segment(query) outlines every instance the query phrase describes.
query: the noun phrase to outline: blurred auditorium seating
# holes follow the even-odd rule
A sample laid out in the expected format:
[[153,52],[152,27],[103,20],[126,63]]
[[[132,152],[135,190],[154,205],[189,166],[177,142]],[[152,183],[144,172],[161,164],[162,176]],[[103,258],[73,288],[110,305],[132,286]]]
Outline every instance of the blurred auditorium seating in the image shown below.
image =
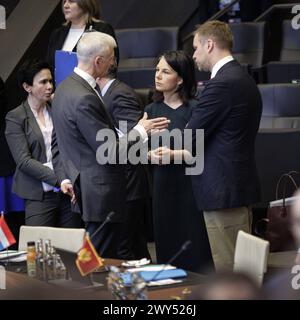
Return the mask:
[[168,50],[174,50],[178,49],[178,37],[179,27],[156,27],[154,28],[144,28],[122,29],[116,30],[116,35],[120,51],[120,56],[118,78],[134,88],[148,88],[154,85],[154,77],[157,58],[164,52]]
[[[275,201],[275,193],[277,181],[282,174],[291,171],[296,171],[300,172],[300,150],[299,146],[300,136],[300,128],[296,129],[260,129],[257,136],[255,149],[256,163],[261,185],[261,202],[254,207],[260,208],[267,208],[270,201]],[[288,187],[287,196],[292,196],[294,189]]]
[[300,51],[299,30],[295,30],[292,26],[291,20],[284,20],[282,24],[282,42],[279,61],[272,61],[267,64],[267,83],[290,83],[294,80],[300,79]]
[[289,20],[284,20],[282,26],[282,44],[280,56],[280,61],[300,61],[300,46],[299,35],[299,31],[293,28],[292,26],[292,22]]
[[[269,202],[275,200],[275,194],[276,184],[280,176],[284,173],[291,171],[300,171],[300,150],[297,146],[300,140],[300,112],[299,108],[300,90],[300,85],[294,84],[260,84],[258,87],[261,93],[263,104],[263,108],[262,117],[259,130],[256,141],[256,160],[261,186],[262,200],[258,207],[262,207],[267,208]],[[289,195],[290,197],[295,189],[289,189]]]
[[274,128],[279,129],[300,129],[300,110],[299,106],[300,96],[300,84],[292,84],[262,84],[258,85],[262,97],[263,105],[263,111],[260,126],[261,129],[270,129]]
[[234,37],[234,43],[232,52],[234,57],[238,61],[242,64],[247,64],[253,67],[261,67],[265,61],[264,58],[264,51],[266,35],[266,27],[265,22],[245,22],[243,23],[236,23],[230,24],[231,29]]
[[267,64],[267,75],[266,75],[268,84],[269,83],[291,83],[293,82],[300,83],[300,61],[298,62],[287,62],[277,61],[273,61]]
[[140,88],[154,88],[155,72],[156,67],[152,67],[150,68],[128,69],[119,69],[118,72],[118,78],[133,88],[137,89]]
[[157,57],[165,51],[168,50],[176,50],[178,46],[178,27],[160,27],[155,28],[146,28],[124,29],[115,30],[120,50],[120,61],[119,68],[137,68],[154,67]]
[[152,96],[153,90],[151,89],[145,88],[141,88],[139,89],[135,89],[135,91],[138,95],[142,102],[143,108],[152,102]]
[[267,28],[265,22],[243,22],[237,23],[230,24],[231,29],[234,37],[234,42],[232,52],[235,59],[244,66],[247,71],[252,75],[256,82],[263,82],[263,69],[262,67],[266,61],[265,46],[267,42]]

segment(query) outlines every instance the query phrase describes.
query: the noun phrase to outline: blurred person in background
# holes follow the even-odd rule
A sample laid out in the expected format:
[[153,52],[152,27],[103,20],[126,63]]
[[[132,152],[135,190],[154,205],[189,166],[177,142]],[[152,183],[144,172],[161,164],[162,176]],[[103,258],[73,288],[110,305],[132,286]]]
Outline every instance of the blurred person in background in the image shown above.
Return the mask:
[[[55,63],[55,51],[58,50],[73,52],[77,52],[77,44],[83,33],[88,30],[93,30],[109,34],[116,40],[114,29],[109,23],[100,20],[101,15],[99,1],[95,0],[62,0],[62,8],[66,22],[59,28],[53,31],[50,37],[47,54],[47,60],[54,69]],[[117,47],[115,50],[115,55],[119,60],[119,52]]]
[[196,300],[254,300],[263,299],[259,289],[253,280],[244,274],[240,273],[221,272],[214,275],[210,276],[206,279],[204,284],[201,284],[198,289],[194,289],[189,299]]

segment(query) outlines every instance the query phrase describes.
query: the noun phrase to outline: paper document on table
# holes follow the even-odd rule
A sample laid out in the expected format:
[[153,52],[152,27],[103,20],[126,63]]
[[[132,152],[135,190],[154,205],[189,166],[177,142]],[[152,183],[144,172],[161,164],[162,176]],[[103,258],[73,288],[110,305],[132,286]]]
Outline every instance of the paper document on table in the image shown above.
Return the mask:
[[122,263],[122,266],[127,267],[140,267],[146,265],[150,263],[150,260],[146,258],[142,258],[144,259],[136,260],[129,260]]
[[183,282],[182,280],[168,279],[162,279],[164,280],[152,281],[148,282],[147,285],[148,286],[161,286],[174,284]]
[[13,262],[23,262],[27,260],[27,254],[25,254],[15,257],[10,258],[1,260],[1,261],[8,262],[6,261]]
[[0,261],[7,261],[9,260],[11,262],[19,262],[26,261],[27,257],[27,252],[25,251],[7,250],[0,252]]
[[171,270],[176,269],[176,267],[169,265],[147,265],[149,266],[145,266],[138,268],[134,268],[126,270],[128,272],[133,272],[150,271],[155,271],[157,272],[163,270]]

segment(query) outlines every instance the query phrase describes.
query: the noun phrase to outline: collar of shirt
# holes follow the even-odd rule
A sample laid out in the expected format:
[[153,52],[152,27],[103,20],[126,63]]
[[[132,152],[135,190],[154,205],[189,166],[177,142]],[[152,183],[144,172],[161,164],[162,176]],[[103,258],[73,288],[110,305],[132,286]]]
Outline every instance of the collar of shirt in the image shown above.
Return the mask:
[[[46,123],[51,120],[51,118],[47,109],[47,106],[43,108],[43,112],[45,119],[45,121]],[[30,106],[30,108],[34,116],[37,120],[38,122],[39,120],[37,119],[39,119],[37,111]]]
[[230,55],[225,57],[220,60],[213,66],[211,74],[211,79],[215,77],[217,73],[224,65],[233,60],[235,59]]
[[45,123],[43,125],[41,121],[40,121],[36,110],[30,107],[36,120],[42,134],[45,146],[45,147],[47,162],[51,162],[52,160],[51,145],[52,137],[53,125],[51,117],[46,106],[43,110],[43,112]]
[[110,87],[111,85],[116,79],[111,79],[111,80],[107,82],[107,83],[103,88],[101,91],[103,98],[104,96]]
[[74,72],[86,81],[91,86],[94,91],[95,89],[95,87],[97,84],[94,78],[90,75],[84,71],[80,69],[77,67],[75,67],[74,70]]

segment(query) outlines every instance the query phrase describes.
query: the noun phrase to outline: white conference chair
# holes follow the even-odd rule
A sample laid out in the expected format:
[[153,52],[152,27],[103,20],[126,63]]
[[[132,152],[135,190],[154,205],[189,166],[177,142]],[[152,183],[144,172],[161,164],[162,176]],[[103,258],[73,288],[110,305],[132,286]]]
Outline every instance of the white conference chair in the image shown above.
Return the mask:
[[248,275],[255,281],[258,286],[261,286],[263,281],[264,275],[267,270],[267,266],[269,251],[269,242],[267,241],[247,233],[243,231],[239,231],[237,238],[235,250],[234,261],[234,272],[239,272],[244,273]]
[[54,247],[72,252],[78,252],[81,248],[83,244],[83,240],[86,232],[86,230],[82,228],[58,228],[54,227],[32,226],[21,226],[20,230],[18,251],[27,250],[27,242],[32,241],[37,241],[41,239],[45,240],[50,239],[51,243]]

